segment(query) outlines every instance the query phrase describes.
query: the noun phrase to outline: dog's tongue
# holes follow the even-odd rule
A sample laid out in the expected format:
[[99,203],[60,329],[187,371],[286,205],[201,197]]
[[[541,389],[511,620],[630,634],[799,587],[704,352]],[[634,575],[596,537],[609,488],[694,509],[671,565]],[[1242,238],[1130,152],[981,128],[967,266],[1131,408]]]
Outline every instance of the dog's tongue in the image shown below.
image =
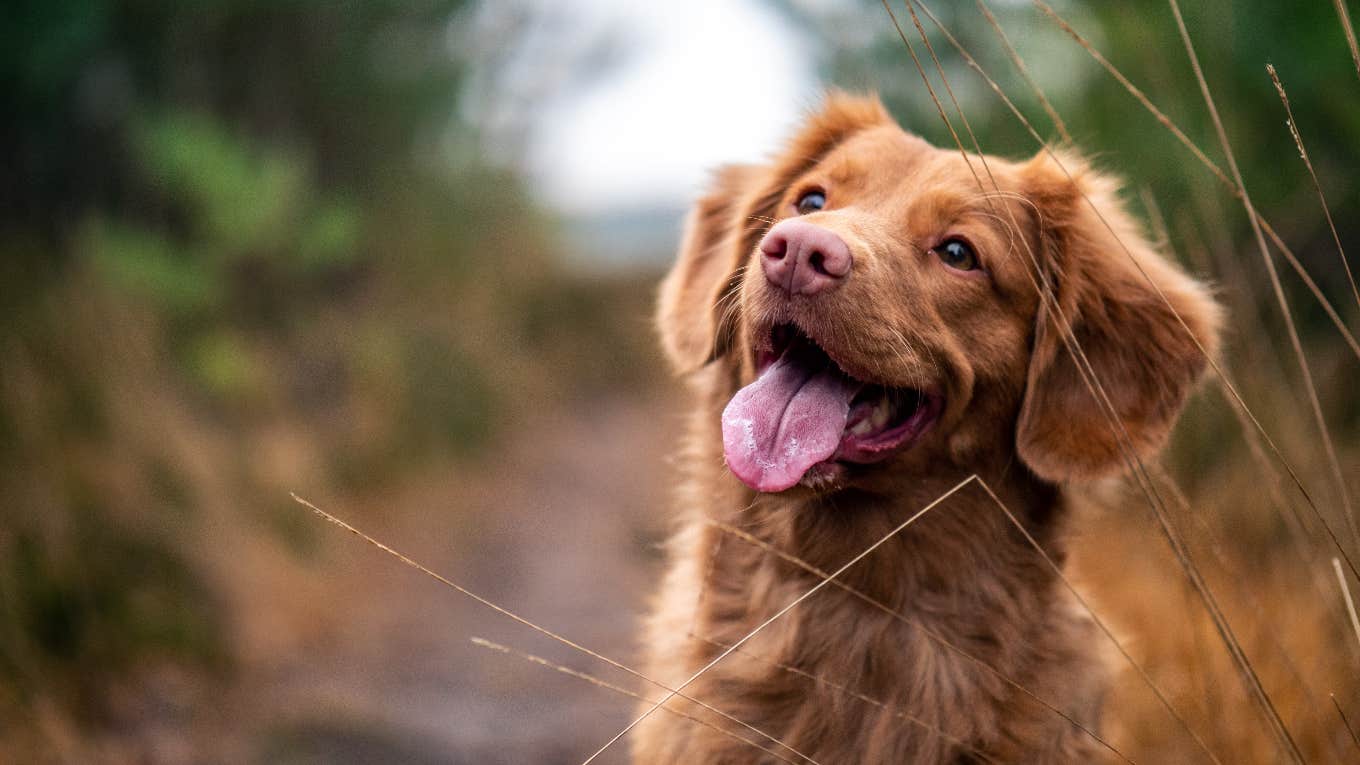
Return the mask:
[[837,450],[847,423],[850,404],[859,386],[849,379],[818,351],[797,345],[787,350],[752,383],[739,391],[723,411],[722,424],[725,456],[728,466],[743,483],[760,492],[779,492],[794,486],[811,466],[832,457]]

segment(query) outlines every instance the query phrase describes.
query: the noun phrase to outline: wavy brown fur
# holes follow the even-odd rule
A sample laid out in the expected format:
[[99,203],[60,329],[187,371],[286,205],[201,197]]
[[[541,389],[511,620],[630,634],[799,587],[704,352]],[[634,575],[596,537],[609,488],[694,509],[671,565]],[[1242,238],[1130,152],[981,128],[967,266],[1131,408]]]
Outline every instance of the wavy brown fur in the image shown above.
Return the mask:
[[[1121,207],[1112,181],[1069,157],[1074,180],[1043,156],[1020,164],[988,157],[990,173],[1005,195],[978,192],[979,166],[900,131],[875,100],[834,95],[771,164],[722,170],[691,217],[676,266],[662,287],[659,314],[663,344],[676,368],[687,375],[696,400],[683,453],[682,526],[670,545],[671,563],[646,633],[649,676],[674,687],[821,580],[785,558],[714,527],[711,519],[744,529],[769,546],[824,571],[833,571],[967,476],[978,474],[1054,558],[1061,561],[1068,513],[1061,482],[1115,474],[1124,468],[1122,442],[1144,457],[1160,448],[1205,362],[1134,262],[1138,263],[1205,346],[1213,348],[1219,313],[1202,288],[1150,249]],[[837,579],[847,587],[826,587],[688,685],[687,691],[823,763],[1090,762],[1101,749],[1095,739],[1105,681],[1094,630],[1054,575],[991,499],[976,484],[961,491]],[[736,480],[723,465],[720,413],[737,390],[754,378],[754,349],[772,319],[797,322],[849,373],[885,385],[940,389],[948,402],[939,422],[921,442],[886,462],[847,471],[832,485],[759,495]],[[855,270],[844,286],[825,296],[789,298],[770,289],[752,263],[754,245],[771,220],[792,216],[792,200],[810,184],[826,189],[828,206],[807,219],[838,233],[855,253]],[[633,759],[640,764],[770,762],[768,754],[681,718],[652,716],[636,730]],[[964,233],[986,262],[987,281],[945,272],[930,251],[945,233]],[[1119,428],[1088,389],[1062,339],[1076,337],[1105,389]],[[677,699],[670,704],[723,727],[729,724]],[[1035,284],[1051,285],[1053,304],[1041,304]]]

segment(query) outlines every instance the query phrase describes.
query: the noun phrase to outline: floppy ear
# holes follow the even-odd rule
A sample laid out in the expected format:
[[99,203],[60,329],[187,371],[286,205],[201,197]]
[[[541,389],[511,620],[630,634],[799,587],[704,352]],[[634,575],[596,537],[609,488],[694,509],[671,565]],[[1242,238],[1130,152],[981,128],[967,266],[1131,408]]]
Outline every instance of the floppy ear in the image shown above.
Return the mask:
[[[1209,354],[1216,353],[1221,311],[1206,289],[1153,250],[1119,200],[1115,181],[1092,170],[1078,158],[1062,157],[1071,179],[1043,153],[1024,167],[1029,195],[1039,213],[1043,255],[1054,300],[1044,299],[1039,312],[1026,389],[1017,428],[1017,450],[1021,459],[1040,477],[1053,482],[1091,479],[1124,471],[1126,456],[1148,457],[1163,446],[1188,396],[1207,364],[1206,356],[1187,333],[1186,327]],[[1082,350],[1108,403],[1097,398],[1079,370],[1071,340]]]
[[742,255],[734,244],[735,234],[741,227],[739,207],[748,191],[765,172],[759,167],[730,164],[718,170],[707,194],[699,199],[687,218],[676,263],[660,287],[657,319],[664,350],[672,363],[679,370],[694,369],[718,354],[716,346],[721,315],[720,301],[731,289]]
[[660,286],[657,318],[663,349],[677,371],[690,371],[727,353],[736,325],[736,308],[730,304],[740,287],[740,267],[747,262],[764,231],[769,227],[786,188],[846,138],[868,127],[893,123],[877,98],[857,97],[835,92],[828,94],[820,110],[808,118],[777,159],[767,166],[729,165],[718,170],[708,191],[696,204],[688,217],[675,265]]

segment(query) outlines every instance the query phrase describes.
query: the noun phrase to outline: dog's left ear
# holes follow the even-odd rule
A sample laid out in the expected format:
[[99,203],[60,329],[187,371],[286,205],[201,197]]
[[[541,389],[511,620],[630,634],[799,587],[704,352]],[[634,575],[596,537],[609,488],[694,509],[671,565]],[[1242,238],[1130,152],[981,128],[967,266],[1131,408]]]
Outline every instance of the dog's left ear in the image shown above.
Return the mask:
[[[1078,157],[1061,156],[1061,166],[1044,152],[1023,167],[1028,196],[1038,211],[1041,249],[1052,299],[1044,298],[1039,310],[1026,390],[1017,427],[1017,453],[1036,475],[1053,482],[1094,479],[1124,471],[1128,457],[1146,458],[1163,446],[1187,398],[1208,363],[1204,351],[1216,353],[1221,311],[1205,288],[1155,251],[1117,197],[1117,182],[1093,170]],[[1094,373],[1094,381],[1084,380],[1079,365],[1078,348]]]

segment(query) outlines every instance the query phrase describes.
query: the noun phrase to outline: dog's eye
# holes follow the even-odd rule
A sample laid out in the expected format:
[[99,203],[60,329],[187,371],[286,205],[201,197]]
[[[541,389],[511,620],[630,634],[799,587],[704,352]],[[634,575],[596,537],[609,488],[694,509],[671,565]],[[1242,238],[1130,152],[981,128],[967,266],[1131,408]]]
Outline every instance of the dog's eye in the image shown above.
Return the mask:
[[823,209],[826,203],[825,193],[818,191],[810,191],[802,195],[796,203],[796,209],[799,215],[803,215]]
[[933,250],[944,264],[957,270],[970,271],[978,269],[980,265],[977,256],[969,245],[960,239],[949,239]]

